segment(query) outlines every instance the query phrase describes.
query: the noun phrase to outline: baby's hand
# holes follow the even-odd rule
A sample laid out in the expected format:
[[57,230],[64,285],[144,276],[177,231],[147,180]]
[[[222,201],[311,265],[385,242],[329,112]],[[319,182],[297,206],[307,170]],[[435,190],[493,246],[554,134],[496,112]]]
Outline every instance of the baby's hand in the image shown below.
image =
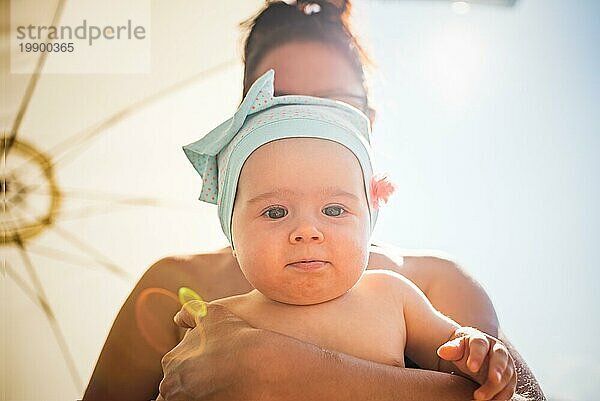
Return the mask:
[[476,329],[468,327],[459,327],[449,340],[438,348],[437,352],[440,358],[452,362],[458,369],[481,385],[474,393],[474,399],[479,400],[510,400],[516,390],[516,373],[513,359],[504,344],[498,340]]

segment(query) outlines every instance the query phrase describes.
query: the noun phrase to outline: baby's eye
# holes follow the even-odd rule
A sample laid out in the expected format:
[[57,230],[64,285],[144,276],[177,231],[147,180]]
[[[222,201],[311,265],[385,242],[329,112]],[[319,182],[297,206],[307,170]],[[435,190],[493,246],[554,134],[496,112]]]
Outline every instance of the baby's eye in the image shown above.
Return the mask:
[[282,218],[286,216],[288,212],[285,208],[281,207],[273,207],[264,212],[265,216],[271,219],[278,219]]
[[325,207],[322,211],[325,215],[332,217],[338,217],[347,211],[343,208],[344,207],[333,205],[335,206],[329,206]]

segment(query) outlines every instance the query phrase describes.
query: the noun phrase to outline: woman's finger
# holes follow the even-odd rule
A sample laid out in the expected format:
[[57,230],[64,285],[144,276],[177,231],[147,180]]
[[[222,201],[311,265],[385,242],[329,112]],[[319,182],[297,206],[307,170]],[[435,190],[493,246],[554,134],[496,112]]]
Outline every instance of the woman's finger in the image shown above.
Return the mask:
[[469,355],[466,362],[468,368],[471,372],[476,373],[478,372],[486,357],[490,348],[490,344],[488,339],[481,333],[474,333],[469,338]]
[[204,301],[193,300],[184,304],[180,310],[174,317],[174,322],[179,326],[183,328],[193,328],[197,326],[195,314],[192,312],[198,309],[200,305],[195,305]]
[[456,361],[462,359],[464,355],[465,347],[465,337],[457,337],[443,344],[438,348],[437,353],[439,357],[445,360],[452,361]]
[[507,369],[509,358],[508,352],[505,346],[501,343],[495,342],[491,350],[489,355],[490,359],[488,371],[488,376],[487,380],[491,381],[493,383],[500,383],[502,379],[503,372]]
[[513,373],[510,379],[508,385],[504,389],[494,396],[493,400],[500,401],[506,401],[511,400],[515,393],[516,392],[517,376],[514,366],[512,366],[511,369]]
[[512,382],[516,383],[516,380],[513,380],[515,375],[513,365],[509,364],[501,374],[501,378],[500,382],[487,380],[475,393],[477,399],[482,399],[486,400],[493,399],[505,399],[505,394],[511,393],[507,399],[510,399],[515,389],[515,385],[511,385]]

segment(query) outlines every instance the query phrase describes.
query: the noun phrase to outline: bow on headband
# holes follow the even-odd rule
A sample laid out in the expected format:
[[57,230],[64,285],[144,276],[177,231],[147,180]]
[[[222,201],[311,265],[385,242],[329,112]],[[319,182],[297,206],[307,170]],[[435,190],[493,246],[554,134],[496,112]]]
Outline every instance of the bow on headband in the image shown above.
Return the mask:
[[207,181],[217,177],[217,155],[233,138],[243,125],[248,115],[253,114],[271,106],[277,101],[273,96],[274,91],[273,86],[274,71],[270,70],[252,85],[234,116],[221,124],[198,141],[183,147],[184,152],[203,180],[203,190],[199,199],[213,204],[217,204],[218,180],[215,179],[212,187],[207,187]]

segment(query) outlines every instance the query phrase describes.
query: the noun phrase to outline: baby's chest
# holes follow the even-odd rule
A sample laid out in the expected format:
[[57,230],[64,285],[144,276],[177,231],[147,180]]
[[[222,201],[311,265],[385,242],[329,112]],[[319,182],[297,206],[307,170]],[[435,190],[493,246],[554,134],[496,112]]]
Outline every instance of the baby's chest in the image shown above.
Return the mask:
[[349,297],[338,302],[330,302],[305,308],[295,308],[289,313],[282,314],[275,324],[265,321],[265,327],[270,329],[328,349],[345,353],[361,358],[391,365],[404,366],[404,352],[406,333],[404,321],[401,311],[393,310],[391,306],[372,300]]

